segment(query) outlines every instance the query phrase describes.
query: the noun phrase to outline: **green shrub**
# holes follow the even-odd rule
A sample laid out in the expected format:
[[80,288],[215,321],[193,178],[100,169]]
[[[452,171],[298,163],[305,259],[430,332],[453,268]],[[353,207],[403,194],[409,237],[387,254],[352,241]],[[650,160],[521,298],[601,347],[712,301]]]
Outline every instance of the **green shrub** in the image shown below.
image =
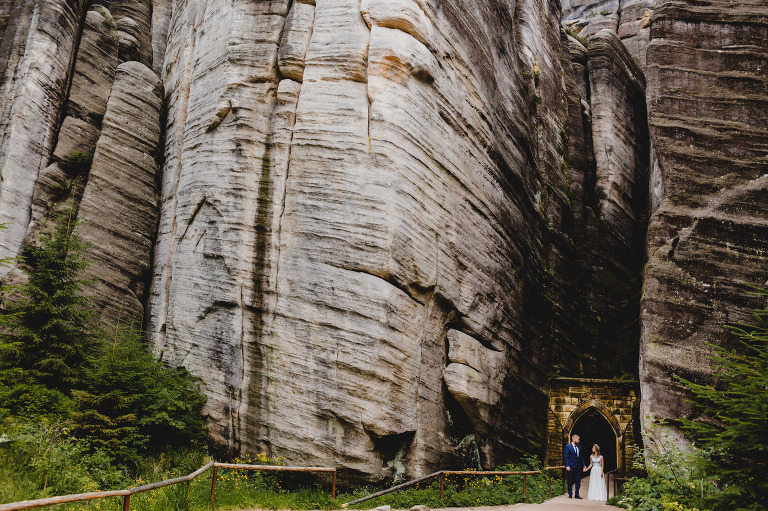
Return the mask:
[[66,156],[64,159],[63,166],[70,174],[79,174],[83,172],[87,172],[90,168],[93,160],[93,155],[85,153],[81,151],[74,151]]
[[[707,502],[715,509],[734,509],[739,508],[768,509],[768,310],[753,310],[753,323],[727,327],[737,338],[737,350],[711,345],[713,368],[718,381],[713,385],[701,385],[682,378],[678,378],[694,396],[693,402],[702,414],[698,420],[681,419],[682,426],[697,447],[706,453],[706,472],[719,483],[721,490]],[[764,300],[768,297],[768,290],[756,288],[753,294]]]
[[0,501],[4,502],[69,494],[125,486],[129,480],[111,465],[111,458],[107,453],[98,450],[94,451],[87,442],[76,439],[69,435],[69,426],[65,423],[43,419],[35,422],[23,421],[5,421],[3,432],[8,441],[1,447],[4,462],[0,466]]
[[[94,336],[89,327],[93,314],[89,306],[90,300],[82,295],[82,290],[88,282],[79,276],[87,264],[83,256],[86,245],[75,230],[76,222],[72,219],[76,216],[77,205],[73,202],[69,216],[57,218],[54,233],[41,236],[41,246],[30,250],[24,271],[28,278],[28,283],[18,288],[21,298],[4,305],[11,316],[9,331],[0,332],[0,372],[18,369],[25,371],[24,384],[39,384],[66,394],[82,384],[82,379],[85,372],[86,354],[93,344]],[[18,381],[15,377],[6,374],[5,381]],[[21,413],[12,406],[8,407],[12,413]]]
[[77,406],[74,416],[77,435],[88,439],[96,447],[110,450],[118,460],[130,462],[137,454],[170,446],[183,446],[202,441],[206,435],[201,410],[206,400],[200,389],[200,381],[182,369],[167,368],[155,359],[145,346],[143,332],[130,327],[121,330],[117,329],[112,339],[103,339],[91,360],[84,390],[75,391]]
[[[702,414],[698,420],[681,419],[680,423],[694,443],[683,448],[674,438],[666,437],[652,429],[645,437],[649,448],[644,457],[637,457],[638,464],[648,472],[648,478],[634,478],[625,484],[621,494],[609,501],[615,505],[638,511],[703,509],[719,511],[768,509],[768,363],[768,310],[754,310],[754,323],[727,327],[737,338],[738,350],[711,345],[714,370],[717,381],[714,385],[702,385],[678,377],[693,395],[693,402]],[[768,297],[768,291],[759,288],[754,294],[761,298]]]

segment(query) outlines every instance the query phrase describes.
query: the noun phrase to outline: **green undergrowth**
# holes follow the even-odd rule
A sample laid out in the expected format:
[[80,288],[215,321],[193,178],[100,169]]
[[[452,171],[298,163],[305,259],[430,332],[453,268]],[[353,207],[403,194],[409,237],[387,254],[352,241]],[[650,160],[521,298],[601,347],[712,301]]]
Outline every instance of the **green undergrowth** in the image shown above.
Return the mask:
[[[0,444],[0,456],[7,461],[0,466],[0,503],[79,492],[130,488],[191,473],[212,459],[201,449],[174,449],[148,456],[140,461],[132,473],[119,468],[104,454],[92,454],[82,442],[55,438],[50,430],[21,432],[10,437],[11,441]],[[209,471],[192,481],[132,495],[129,509],[139,511],[191,511],[217,509],[226,510],[255,508],[264,509],[340,509],[342,504],[384,489],[380,487],[363,487],[338,494],[335,500],[331,498],[329,475],[315,475],[312,483],[298,481],[283,473],[218,469],[214,506],[209,503],[213,470]],[[548,498],[548,481],[545,475],[527,476],[527,498],[523,497],[523,476],[473,476],[468,474],[446,477],[444,499],[441,503],[439,481],[429,482],[354,505],[350,509],[369,509],[383,505],[401,509],[423,504],[432,508],[514,504],[520,502],[542,502]],[[123,497],[111,497],[54,506],[47,508],[64,511],[118,511],[122,509]],[[235,459],[235,463],[260,464],[280,464],[285,462],[262,454],[253,458]],[[502,470],[526,470],[532,467],[527,464],[522,466],[506,466]],[[559,494],[562,485],[553,480],[553,495]]]

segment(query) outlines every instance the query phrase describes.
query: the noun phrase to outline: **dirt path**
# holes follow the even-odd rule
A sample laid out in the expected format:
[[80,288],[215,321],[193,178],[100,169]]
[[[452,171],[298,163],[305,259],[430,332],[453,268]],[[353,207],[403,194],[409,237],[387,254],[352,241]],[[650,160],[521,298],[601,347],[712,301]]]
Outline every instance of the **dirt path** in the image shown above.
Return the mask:
[[[614,506],[609,506],[602,502],[592,501],[588,500],[589,477],[582,479],[581,488],[581,495],[584,500],[569,499],[567,494],[561,495],[541,504],[518,504],[509,508],[518,511],[534,511],[538,510],[545,511],[564,511],[572,509],[582,511],[605,511],[622,509]],[[612,488],[608,497],[613,496]]]

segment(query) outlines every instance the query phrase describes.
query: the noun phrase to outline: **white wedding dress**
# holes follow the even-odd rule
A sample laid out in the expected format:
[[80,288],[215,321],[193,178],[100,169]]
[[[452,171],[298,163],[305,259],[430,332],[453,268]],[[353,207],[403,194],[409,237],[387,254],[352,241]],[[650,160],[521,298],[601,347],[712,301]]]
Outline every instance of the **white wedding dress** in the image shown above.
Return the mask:
[[603,501],[604,503],[607,499],[607,490],[605,476],[601,477],[603,460],[602,456],[597,457],[591,456],[592,467],[590,472],[588,492],[587,496],[588,500]]

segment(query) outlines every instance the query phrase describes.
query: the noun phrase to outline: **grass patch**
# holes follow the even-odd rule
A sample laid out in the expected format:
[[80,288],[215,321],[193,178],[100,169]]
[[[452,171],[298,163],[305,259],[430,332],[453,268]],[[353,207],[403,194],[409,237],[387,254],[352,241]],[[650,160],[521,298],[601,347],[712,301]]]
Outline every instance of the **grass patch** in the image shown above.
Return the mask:
[[[19,448],[18,440],[0,445],[0,454],[6,462],[0,465],[0,503],[58,495],[66,488],[68,493],[128,488],[188,474],[212,460],[202,449],[175,449],[145,457],[132,475],[103,459],[82,456],[81,446],[68,444],[68,450],[55,449],[43,455],[45,442],[32,442],[39,449]],[[284,473],[251,471],[231,469],[218,469],[214,507],[209,504],[212,470],[189,483],[183,483],[131,496],[130,509],[138,511],[176,511],[231,510],[252,508],[281,510],[340,509],[341,504],[366,496],[383,488],[368,486],[338,494],[336,499],[331,499],[329,475],[319,475],[315,481],[297,479]],[[522,502],[542,502],[548,498],[547,475],[527,476],[527,498],[523,498],[523,476],[497,476],[483,477],[459,475],[446,477],[444,499],[441,503],[439,481],[428,482],[355,505],[349,509],[369,509],[383,505],[404,509],[423,504],[433,508],[512,504]],[[60,511],[121,511],[123,503],[122,496],[48,507]],[[46,484],[46,475],[38,466],[41,461],[59,471],[59,477],[75,483],[69,486]],[[235,463],[268,464],[282,463],[262,454],[253,459],[235,459]],[[553,481],[553,496],[560,493],[561,485]],[[528,467],[507,467],[503,470],[524,470]]]

